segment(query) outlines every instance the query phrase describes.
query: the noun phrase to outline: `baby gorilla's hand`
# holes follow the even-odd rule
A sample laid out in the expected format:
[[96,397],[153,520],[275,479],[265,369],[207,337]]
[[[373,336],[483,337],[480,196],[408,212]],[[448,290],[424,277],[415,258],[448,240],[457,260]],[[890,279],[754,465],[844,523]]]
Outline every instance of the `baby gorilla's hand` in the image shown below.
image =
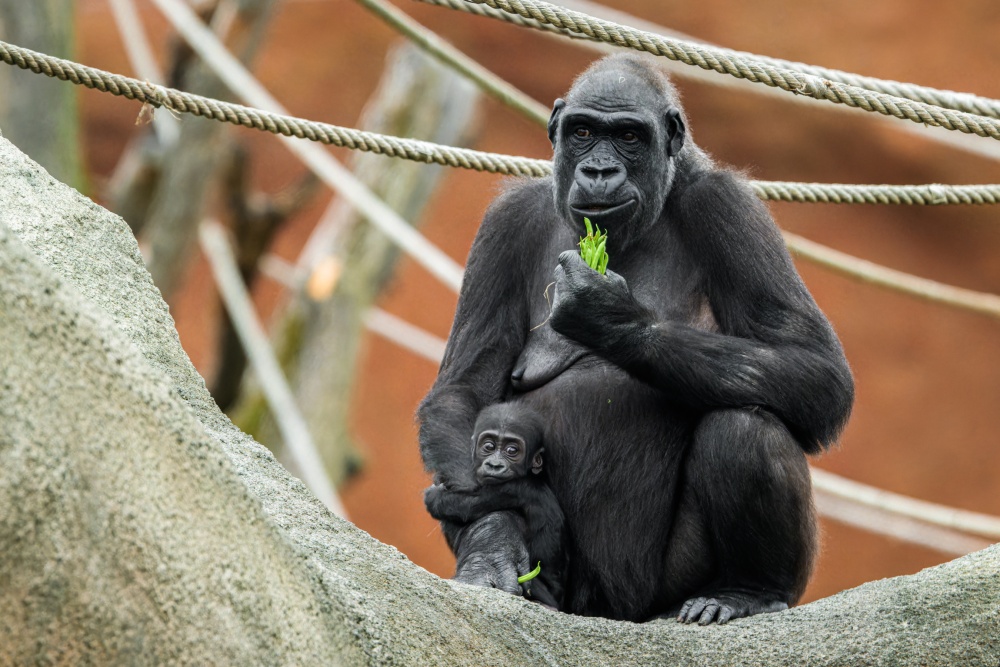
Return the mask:
[[481,516],[476,510],[478,490],[452,489],[438,483],[427,488],[424,492],[425,505],[429,514],[435,519],[457,523],[462,525],[467,524]]
[[443,507],[446,503],[445,498],[450,493],[443,483],[436,483],[424,490],[424,500],[427,511],[434,518],[440,520],[446,520],[449,518],[443,515]]

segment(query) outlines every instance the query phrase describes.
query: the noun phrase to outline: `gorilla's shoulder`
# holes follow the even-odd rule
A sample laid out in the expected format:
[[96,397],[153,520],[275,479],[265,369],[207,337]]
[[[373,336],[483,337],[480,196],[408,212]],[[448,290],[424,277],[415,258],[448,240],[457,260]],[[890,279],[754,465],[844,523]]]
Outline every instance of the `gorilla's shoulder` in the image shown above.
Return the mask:
[[490,205],[484,220],[484,227],[495,221],[505,226],[514,220],[522,232],[540,225],[544,225],[554,213],[553,184],[551,176],[541,178],[519,178],[507,179],[502,183],[500,192]]
[[671,197],[673,205],[681,208],[684,219],[703,225],[711,218],[721,216],[725,219],[730,219],[734,215],[740,219],[765,217],[770,218],[765,204],[756,196],[746,175],[736,170],[725,168],[712,168],[697,171],[688,175],[675,185]]
[[741,195],[753,194],[746,176],[741,172],[728,168],[718,168],[714,167],[709,169],[701,169],[690,174],[681,188],[681,194],[692,198],[709,197],[717,198],[724,193],[730,192]]
[[501,183],[501,189],[498,198],[516,197],[521,197],[536,198],[540,196],[552,197],[553,179],[551,175],[537,178],[521,177],[514,177],[506,179]]

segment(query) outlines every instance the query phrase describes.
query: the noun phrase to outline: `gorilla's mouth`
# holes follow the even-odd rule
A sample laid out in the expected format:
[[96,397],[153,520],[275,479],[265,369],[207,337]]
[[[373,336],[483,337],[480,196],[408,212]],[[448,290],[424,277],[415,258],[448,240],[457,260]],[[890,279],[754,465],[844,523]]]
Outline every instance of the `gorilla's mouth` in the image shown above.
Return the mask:
[[621,203],[614,204],[598,203],[587,203],[576,206],[572,205],[570,207],[573,213],[577,216],[582,216],[590,219],[595,222],[600,219],[616,217],[632,208],[636,203],[636,199],[631,199]]
[[480,484],[488,486],[491,485],[499,485],[513,478],[513,474],[508,470],[502,472],[497,474],[488,472],[477,471],[476,476]]

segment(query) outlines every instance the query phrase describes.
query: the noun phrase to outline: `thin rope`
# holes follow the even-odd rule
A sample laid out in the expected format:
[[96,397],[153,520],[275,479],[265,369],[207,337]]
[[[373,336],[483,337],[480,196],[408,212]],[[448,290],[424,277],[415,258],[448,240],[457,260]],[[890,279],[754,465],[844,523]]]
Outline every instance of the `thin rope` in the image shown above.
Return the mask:
[[773,87],[797,95],[802,95],[922,124],[1000,140],[1000,121],[994,118],[964,112],[842,83],[808,73],[772,66],[760,60],[745,57],[736,52],[702,46],[635,29],[536,0],[465,0],[471,3],[483,5],[615,45],[649,53],[694,66]]
[[225,229],[217,221],[205,220],[199,228],[200,245],[207,258],[222,300],[263,391],[285,445],[291,454],[306,485],[331,511],[341,518],[349,519],[333,484],[328,475],[313,438],[256,312],[247,288],[241,276]]
[[951,507],[906,496],[854,481],[826,471],[811,467],[811,474],[814,488],[854,503],[961,532],[986,537],[992,540],[1000,540],[1000,517]]
[[[204,97],[130,78],[36,52],[0,41],[0,61],[31,71],[154,106],[280,135],[307,139],[325,144],[405,159],[510,176],[542,177],[552,173],[551,161],[484,152],[380,134],[292,117]],[[828,184],[751,181],[754,191],[764,200],[809,203],[944,205],[961,204],[988,205],[1000,203],[1000,185],[920,185],[912,186]]]
[[925,300],[955,307],[1000,319],[1000,296],[956,287],[888,268],[841,252],[783,230],[785,243],[793,254],[859,281],[881,286]]
[[543,127],[547,125],[549,114],[549,108],[529,96],[454,47],[445,41],[436,33],[422,25],[393,5],[383,0],[356,0],[362,5],[431,56],[452,69],[486,93]]
[[[971,94],[922,86],[914,84],[870,77],[828,68],[756,54],[697,43],[690,40],[669,37],[678,43],[714,52],[719,58],[755,61],[773,68],[792,71],[894,96],[958,111],[1000,119],[1000,101]],[[591,41],[605,42],[600,35],[581,32],[572,32],[556,24],[545,23],[484,4],[478,4],[478,0],[417,0],[424,3],[487,17],[538,30]],[[624,46],[616,42],[607,42],[617,46]],[[603,20],[596,17],[589,17],[595,20]],[[574,10],[559,8],[567,12]],[[587,16],[581,12],[576,13],[582,16]]]

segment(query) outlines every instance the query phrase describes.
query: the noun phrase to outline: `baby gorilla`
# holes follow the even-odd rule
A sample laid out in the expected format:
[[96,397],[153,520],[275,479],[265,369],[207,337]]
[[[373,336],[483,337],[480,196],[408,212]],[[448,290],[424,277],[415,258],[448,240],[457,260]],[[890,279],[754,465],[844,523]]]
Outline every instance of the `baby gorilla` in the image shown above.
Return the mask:
[[425,491],[425,503],[429,513],[436,519],[466,525],[492,512],[499,511],[513,511],[521,517],[522,534],[531,564],[541,562],[542,569],[537,578],[523,584],[528,596],[557,610],[562,602],[564,557],[563,542],[563,513],[543,474],[543,421],[536,411],[521,403],[501,403],[485,407],[479,414],[474,426],[472,459],[477,487],[468,490],[448,489],[442,484],[434,484]]

